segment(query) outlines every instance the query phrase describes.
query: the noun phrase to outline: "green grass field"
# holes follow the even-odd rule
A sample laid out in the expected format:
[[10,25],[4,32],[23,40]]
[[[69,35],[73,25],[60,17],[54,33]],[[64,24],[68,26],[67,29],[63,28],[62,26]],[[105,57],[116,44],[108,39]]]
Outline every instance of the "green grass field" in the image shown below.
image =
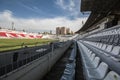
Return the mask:
[[11,50],[18,49],[22,47],[26,46],[30,47],[38,45],[47,44],[50,42],[54,41],[53,40],[47,39],[0,39],[0,52],[5,51]]

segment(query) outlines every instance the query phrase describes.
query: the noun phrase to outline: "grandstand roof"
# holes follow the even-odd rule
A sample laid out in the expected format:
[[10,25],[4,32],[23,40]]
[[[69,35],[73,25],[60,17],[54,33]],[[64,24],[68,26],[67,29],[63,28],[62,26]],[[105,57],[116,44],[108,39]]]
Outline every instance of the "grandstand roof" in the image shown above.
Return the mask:
[[91,11],[91,13],[88,19],[81,29],[78,31],[76,32],[85,31],[86,30],[99,21],[103,18],[108,15],[118,15],[119,14],[120,16],[120,0],[81,0],[81,12]]
[[81,12],[88,11],[90,11],[98,13],[106,13],[108,11],[112,11],[110,10],[115,11],[120,10],[120,7],[119,9],[120,6],[119,7],[120,2],[119,0],[81,0]]

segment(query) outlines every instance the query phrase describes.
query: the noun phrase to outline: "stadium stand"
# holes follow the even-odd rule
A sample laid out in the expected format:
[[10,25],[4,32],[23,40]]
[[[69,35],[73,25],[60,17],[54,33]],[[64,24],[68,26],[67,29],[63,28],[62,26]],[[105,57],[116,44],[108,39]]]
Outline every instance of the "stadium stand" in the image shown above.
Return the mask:
[[0,37],[4,38],[7,37],[7,36],[6,32],[0,32]]
[[[90,11],[90,15],[88,19],[81,29],[76,32],[77,33],[79,34],[74,39],[76,47],[74,48],[71,53],[70,62],[74,65],[67,64],[66,67],[65,71],[63,73],[63,78],[60,79],[63,80],[76,80],[73,75],[77,75],[75,73],[79,70],[75,69],[75,67],[78,62],[75,62],[79,59],[81,59],[80,60],[79,64],[82,64],[80,66],[83,72],[83,73],[85,80],[120,80],[120,0],[81,0],[81,10],[84,14],[85,11]],[[49,58],[55,58],[61,53],[57,54],[54,52],[53,48],[58,49],[60,48],[60,51],[56,51],[59,52],[63,51],[65,47],[69,44],[70,47],[70,43],[69,41],[65,44],[63,41],[61,47],[61,43],[56,43],[53,47],[45,49],[36,49],[36,52],[34,51],[31,52],[31,49],[29,49],[30,53],[29,54],[33,54],[35,55],[31,55],[26,58],[26,56],[24,56],[24,60],[22,56],[21,55],[22,60],[18,60],[20,61],[16,62],[15,63],[16,59],[15,57],[14,62],[7,65],[2,65],[0,68],[0,76],[5,77],[2,75],[5,75],[14,70],[21,67],[34,60],[36,60],[40,58],[42,61],[39,66],[40,70],[40,71],[38,71],[36,67],[36,71],[32,71],[35,72],[40,72],[42,73],[46,70],[50,68],[49,64],[52,62],[54,62],[54,59],[49,60],[51,59]],[[26,38],[37,38],[35,37],[41,38],[41,37],[35,34],[26,33]],[[41,65],[44,63],[49,66],[48,67],[48,68],[41,72],[41,69],[48,66]],[[25,77],[25,76],[20,79],[20,77],[16,79],[23,80],[21,79],[23,78],[26,80]],[[52,54],[47,55],[50,51],[51,49]],[[49,62],[47,63],[45,63],[44,59],[45,59]],[[79,53],[79,58],[75,59]],[[32,74],[32,77],[40,75],[36,74],[33,76]],[[29,70],[27,74],[31,72]],[[6,30],[6,35],[8,34]],[[28,55],[27,51],[25,54],[27,53],[27,55]],[[36,79],[32,79],[30,80],[34,80]],[[77,80],[81,80],[83,79],[79,79]],[[18,33],[19,32],[15,33],[18,34]],[[76,48],[78,49],[76,50],[75,48]],[[29,77],[31,76],[29,75],[28,75]],[[52,46],[53,46],[53,45],[49,45]]]
[[35,38],[34,35],[29,35],[30,38]]
[[36,38],[42,38],[42,35],[37,35]]
[[76,32],[80,34],[79,35],[77,38],[77,42],[79,50],[81,53],[82,62],[84,71],[84,75],[86,80],[120,80],[120,42],[120,14],[119,16],[120,10],[120,1],[118,0],[115,1],[111,0],[81,0],[81,12],[85,13],[86,11],[90,11],[90,15],[88,19],[81,29]]
[[6,33],[10,36],[8,37],[15,38],[20,37],[15,33]]
[[25,36],[26,38],[26,34],[20,33],[21,34],[17,34],[24,38]]
[[16,38],[20,39],[23,38],[28,39],[32,39],[37,38],[38,39],[42,38],[42,34],[30,33],[18,31],[16,31],[5,29],[1,29],[0,32],[0,38]]

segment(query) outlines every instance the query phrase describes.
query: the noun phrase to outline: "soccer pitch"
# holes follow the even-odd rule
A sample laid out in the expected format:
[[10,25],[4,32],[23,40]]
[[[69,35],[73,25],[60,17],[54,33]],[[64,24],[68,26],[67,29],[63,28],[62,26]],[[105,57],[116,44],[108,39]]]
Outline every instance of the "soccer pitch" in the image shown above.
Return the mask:
[[5,51],[13,50],[21,48],[26,46],[29,47],[40,45],[47,44],[51,42],[53,42],[53,40],[47,39],[0,39],[0,52]]

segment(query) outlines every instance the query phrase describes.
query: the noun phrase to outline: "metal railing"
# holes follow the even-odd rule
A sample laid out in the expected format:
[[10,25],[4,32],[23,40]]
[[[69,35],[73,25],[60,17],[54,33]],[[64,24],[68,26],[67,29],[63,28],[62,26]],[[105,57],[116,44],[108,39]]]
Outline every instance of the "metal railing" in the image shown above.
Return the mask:
[[48,53],[52,51],[51,50],[50,48],[42,52],[32,56],[28,57],[25,59],[11,63],[0,67],[0,76],[4,76],[2,75],[6,76],[6,74],[15,70],[21,67],[22,66],[27,64],[41,57],[42,56],[43,56]]
[[[15,71],[21,69],[19,68],[39,58],[49,53],[50,51],[51,53],[53,49],[53,52],[56,48],[57,49],[61,47],[59,45],[61,44],[56,43],[55,45],[54,43],[52,47],[48,46],[49,47],[42,47],[39,49],[43,48],[47,48],[45,49],[44,50],[39,52],[35,52],[34,56],[33,54],[29,56],[25,56],[27,57],[21,60],[16,61],[8,64],[2,65],[0,65],[0,77],[4,77],[8,75],[9,73],[13,73]],[[32,49],[28,49],[31,50],[32,50]],[[37,47],[36,49],[38,49]],[[63,45],[62,44],[62,46],[63,46]],[[33,49],[33,50],[34,50],[35,49]],[[26,54],[27,54],[27,53],[26,52]],[[28,52],[28,54],[29,54],[29,53]]]

